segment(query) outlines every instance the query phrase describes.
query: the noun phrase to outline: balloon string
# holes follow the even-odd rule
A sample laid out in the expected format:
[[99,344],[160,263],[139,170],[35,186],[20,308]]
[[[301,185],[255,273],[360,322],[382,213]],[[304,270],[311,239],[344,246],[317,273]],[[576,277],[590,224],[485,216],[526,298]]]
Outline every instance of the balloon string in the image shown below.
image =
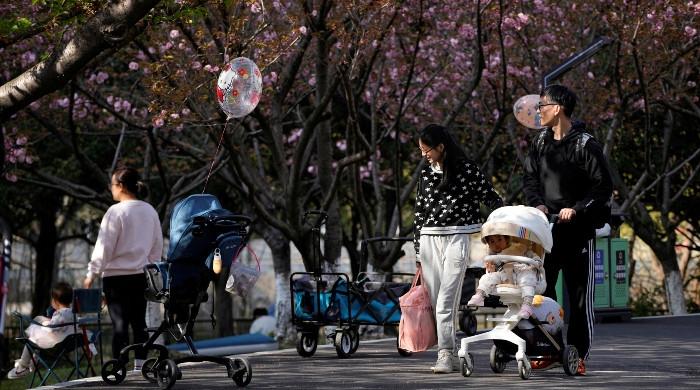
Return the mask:
[[205,180],[204,187],[202,191],[202,195],[205,192],[208,184],[209,179],[212,173],[217,157],[219,151],[229,122],[228,118],[223,129],[213,158],[207,175]]

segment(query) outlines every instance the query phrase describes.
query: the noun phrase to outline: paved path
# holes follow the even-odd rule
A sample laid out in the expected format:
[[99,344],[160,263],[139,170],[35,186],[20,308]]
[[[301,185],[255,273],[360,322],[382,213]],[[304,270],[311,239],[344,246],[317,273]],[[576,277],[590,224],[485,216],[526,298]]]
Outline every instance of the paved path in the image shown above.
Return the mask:
[[[395,340],[363,341],[355,354],[350,359],[338,359],[334,349],[328,346],[320,346],[312,358],[302,358],[293,350],[274,351],[247,355],[253,367],[253,377],[248,389],[464,389],[468,388],[509,389],[517,387],[524,389],[560,389],[567,388],[606,389],[700,389],[700,314],[680,317],[660,317],[633,319],[627,322],[597,324],[591,358],[587,365],[588,375],[584,377],[568,377],[560,367],[545,371],[534,371],[527,381],[520,380],[514,362],[510,362],[503,374],[494,374],[489,367],[488,352],[492,344],[488,340],[469,345],[475,359],[475,372],[468,379],[457,373],[446,375],[433,375],[429,368],[435,360],[435,351],[402,357],[395,351]],[[175,384],[174,389],[230,389],[236,386],[227,378],[223,367],[210,364],[198,364],[182,367],[183,378]],[[120,386],[107,386],[98,378],[72,382],[60,387],[120,390],[125,389],[157,389],[138,374],[130,374]]]

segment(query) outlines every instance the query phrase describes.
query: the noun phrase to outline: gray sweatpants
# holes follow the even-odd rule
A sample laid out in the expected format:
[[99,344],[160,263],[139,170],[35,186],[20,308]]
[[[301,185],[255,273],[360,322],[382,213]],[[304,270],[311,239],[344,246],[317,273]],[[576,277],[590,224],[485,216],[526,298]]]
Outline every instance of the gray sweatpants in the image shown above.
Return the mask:
[[430,235],[421,233],[420,240],[420,250],[419,255],[422,267],[422,273],[425,285],[429,292],[434,310],[437,328],[438,350],[447,349],[455,353],[459,347],[456,341],[456,323],[458,318],[457,313],[461,295],[462,284],[465,271],[469,262],[469,234]]

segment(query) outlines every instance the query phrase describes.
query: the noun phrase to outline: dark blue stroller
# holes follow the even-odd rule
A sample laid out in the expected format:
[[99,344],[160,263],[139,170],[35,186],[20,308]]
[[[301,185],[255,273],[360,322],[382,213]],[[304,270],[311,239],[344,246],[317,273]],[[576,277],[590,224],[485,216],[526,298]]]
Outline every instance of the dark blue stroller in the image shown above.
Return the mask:
[[[201,304],[208,300],[207,289],[215,274],[212,270],[212,254],[218,247],[225,267],[229,266],[238,251],[248,240],[250,219],[222,208],[218,199],[211,195],[191,195],[177,204],[171,217],[170,242],[167,262],[146,265],[145,271],[147,279],[146,298],[151,301],[163,303],[165,308],[164,320],[158,328],[148,329],[151,336],[145,343],[129,345],[120,351],[118,358],[108,361],[103,365],[101,375],[105,382],[111,385],[119,384],[124,380],[130,351],[156,350],[158,357],[145,360],[142,369],[142,376],[150,382],[156,383],[163,389],[170,389],[182,375],[178,364],[185,362],[212,362],[226,366],[228,376],[240,387],[246,386],[252,378],[252,370],[248,360],[241,358],[230,358],[199,355],[192,341],[193,327]],[[167,347],[155,343],[156,339],[166,331],[177,341],[185,341],[192,355],[171,359]]]

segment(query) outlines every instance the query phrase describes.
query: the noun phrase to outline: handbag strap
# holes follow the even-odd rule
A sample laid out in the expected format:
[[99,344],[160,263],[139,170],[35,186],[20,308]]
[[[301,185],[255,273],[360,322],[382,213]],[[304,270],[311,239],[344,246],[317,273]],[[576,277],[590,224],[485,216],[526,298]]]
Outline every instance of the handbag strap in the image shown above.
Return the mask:
[[[246,244],[245,247],[248,251],[254,258],[256,260],[258,273],[260,270],[260,263],[258,258],[256,254],[248,244]],[[244,247],[242,245],[238,250],[236,254],[233,259],[232,264],[237,260],[242,251]]]
[[422,268],[420,264],[421,263],[417,263],[417,269],[412,283],[411,288],[415,287],[420,284],[422,284]]

